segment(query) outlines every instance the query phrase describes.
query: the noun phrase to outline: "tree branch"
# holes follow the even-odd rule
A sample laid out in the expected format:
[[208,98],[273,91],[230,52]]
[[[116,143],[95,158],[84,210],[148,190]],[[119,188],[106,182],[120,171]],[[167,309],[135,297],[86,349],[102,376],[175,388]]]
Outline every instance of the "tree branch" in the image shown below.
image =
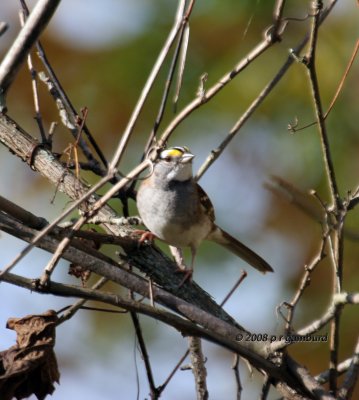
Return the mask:
[[[196,294],[189,302],[164,290],[157,286],[153,286],[151,291],[154,301],[185,317],[192,322],[184,321],[181,317],[165,314],[152,307],[130,303],[126,300],[120,300],[118,296],[106,294],[93,290],[57,284],[51,281],[47,286],[39,286],[31,280],[8,273],[2,276],[2,280],[41,293],[49,293],[62,296],[83,298],[102,301],[121,306],[131,311],[144,313],[152,316],[161,321],[169,324],[191,336],[198,336],[214,342],[231,350],[250,361],[255,368],[266,371],[269,376],[279,380],[297,391],[310,397],[315,398],[302,383],[299,374],[294,380],[286,364],[276,365],[266,359],[268,355],[266,343],[252,342],[240,342],[235,339],[245,333],[235,322],[227,322],[205,311],[206,307],[200,308],[196,305],[200,292],[196,290]],[[91,271],[123,286],[149,299],[149,284],[142,278],[122,269],[112,260],[95,250],[90,248],[83,251],[70,245],[63,253],[63,258],[73,263],[78,264]],[[29,242],[34,235],[33,230],[22,226],[5,214],[0,213],[0,229]],[[52,237],[45,236],[36,244],[41,248],[52,253],[58,247],[58,240]]]
[[[61,0],[39,0],[36,4],[25,24],[5,56],[0,66],[0,92],[4,97],[7,91],[16,75],[21,65],[22,65],[30,50],[50,20]],[[2,98],[0,106],[1,110],[2,113],[6,107],[4,98]]]

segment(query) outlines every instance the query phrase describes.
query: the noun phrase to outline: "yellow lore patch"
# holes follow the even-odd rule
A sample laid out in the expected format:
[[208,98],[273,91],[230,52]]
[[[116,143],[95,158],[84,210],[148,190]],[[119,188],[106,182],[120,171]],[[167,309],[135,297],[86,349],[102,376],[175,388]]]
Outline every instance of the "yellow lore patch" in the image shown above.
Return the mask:
[[161,159],[172,158],[178,158],[182,157],[183,154],[191,151],[186,147],[172,147],[161,152],[160,157]]

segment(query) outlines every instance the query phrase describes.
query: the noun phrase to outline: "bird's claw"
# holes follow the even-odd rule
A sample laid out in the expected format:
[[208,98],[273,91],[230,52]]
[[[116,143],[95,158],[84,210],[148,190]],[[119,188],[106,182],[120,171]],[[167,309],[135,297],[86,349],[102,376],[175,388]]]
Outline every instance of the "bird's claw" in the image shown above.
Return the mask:
[[191,284],[192,281],[193,271],[193,269],[186,269],[179,267],[178,267],[175,272],[184,274],[184,276],[178,287],[178,288],[182,287],[188,280]]
[[153,242],[156,237],[152,232],[143,230],[135,230],[134,233],[136,235],[140,235],[140,237],[138,241],[139,245],[140,245],[146,241],[149,241],[150,243],[154,243]]

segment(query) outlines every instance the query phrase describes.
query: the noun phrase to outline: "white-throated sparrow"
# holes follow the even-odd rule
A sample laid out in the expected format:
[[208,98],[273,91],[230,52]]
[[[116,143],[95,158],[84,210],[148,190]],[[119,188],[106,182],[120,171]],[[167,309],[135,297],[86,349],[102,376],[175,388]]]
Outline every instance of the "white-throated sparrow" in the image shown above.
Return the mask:
[[203,240],[208,240],[217,243],[226,248],[255,268],[264,273],[273,270],[268,263],[250,249],[215,224],[215,215],[211,201],[201,187],[193,180],[192,165],[192,160],[194,156],[187,147],[173,147],[162,151],[153,164],[153,170],[148,177],[144,179],[138,190],[137,197],[137,207],[143,222],[151,233],[168,244],[179,248],[190,247],[192,256],[191,269],[187,271],[189,277],[192,273],[194,261],[197,249]]

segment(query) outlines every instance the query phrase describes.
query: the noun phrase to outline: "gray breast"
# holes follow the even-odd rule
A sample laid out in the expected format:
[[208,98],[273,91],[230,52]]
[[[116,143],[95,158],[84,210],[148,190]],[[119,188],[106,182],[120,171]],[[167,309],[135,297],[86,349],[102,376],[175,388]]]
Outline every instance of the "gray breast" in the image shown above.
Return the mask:
[[[140,214],[146,227],[158,237],[163,240],[171,244],[179,246],[185,246],[189,245],[188,241],[191,240],[188,236],[191,226],[198,211],[198,193],[191,180],[183,182],[173,181],[159,187],[144,186],[140,188],[137,201]],[[142,192],[146,190],[146,195]]]

